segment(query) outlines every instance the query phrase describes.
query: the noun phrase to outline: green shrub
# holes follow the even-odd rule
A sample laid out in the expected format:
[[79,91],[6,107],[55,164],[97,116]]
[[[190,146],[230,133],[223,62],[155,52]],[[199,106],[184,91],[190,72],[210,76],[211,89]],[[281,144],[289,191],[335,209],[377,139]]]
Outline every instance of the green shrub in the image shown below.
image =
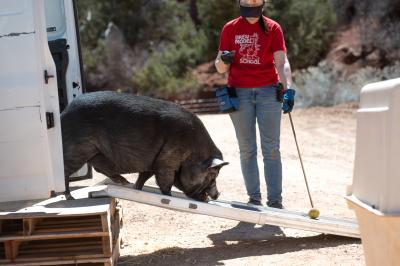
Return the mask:
[[136,87],[140,93],[147,94],[151,94],[157,96],[171,94],[177,95],[197,90],[199,86],[196,80],[191,73],[193,68],[202,61],[207,45],[207,39],[201,30],[197,31],[194,26],[189,20],[175,25],[173,34],[174,38],[174,42],[169,42],[159,51],[153,51],[144,68],[133,77]]
[[334,36],[334,32],[336,23],[336,16],[330,1],[328,0],[272,0],[267,6],[266,14],[270,17],[278,22],[282,26],[284,33],[290,61],[293,68],[304,68],[312,65],[316,65],[326,54],[329,50],[331,42]]
[[139,72],[135,75],[134,80],[135,84],[139,87],[138,92],[140,94],[147,95],[155,97],[164,98],[184,98],[184,96],[188,94],[192,95],[200,87],[196,80],[189,71],[185,72],[186,75],[179,77],[175,75],[168,66],[159,62],[158,56],[153,56],[147,63],[147,65]]
[[237,1],[227,0],[219,0],[215,1],[205,0],[197,0],[199,12],[199,16],[201,20],[201,28],[206,34],[208,38],[208,50],[206,53],[205,57],[209,60],[215,59],[218,49],[219,44],[220,32],[224,24],[233,19],[239,16],[239,10],[238,6]]
[[84,69],[86,73],[96,71],[97,67],[104,57],[104,52],[105,44],[102,35],[108,24],[110,17],[108,12],[110,5],[110,3],[106,1],[86,0],[76,0],[77,5],[80,37]]

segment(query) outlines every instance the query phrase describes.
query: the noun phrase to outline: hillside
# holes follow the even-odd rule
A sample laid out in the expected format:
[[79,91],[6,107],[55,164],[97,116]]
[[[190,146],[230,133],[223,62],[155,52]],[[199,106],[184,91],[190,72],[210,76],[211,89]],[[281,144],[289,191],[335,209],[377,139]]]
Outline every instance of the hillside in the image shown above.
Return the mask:
[[295,80],[300,92],[302,106],[317,105],[329,105],[358,100],[360,88],[367,83],[400,77],[400,0],[392,0],[375,1],[367,0],[363,1],[349,0],[334,0],[334,5],[337,16],[337,26],[335,36],[326,57],[317,66],[295,71]]

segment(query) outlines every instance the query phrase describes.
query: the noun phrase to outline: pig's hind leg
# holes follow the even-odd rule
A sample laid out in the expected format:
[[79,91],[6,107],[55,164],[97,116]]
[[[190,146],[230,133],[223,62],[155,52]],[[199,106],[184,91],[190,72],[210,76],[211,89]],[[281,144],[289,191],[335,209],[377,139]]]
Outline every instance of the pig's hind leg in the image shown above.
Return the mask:
[[148,179],[154,175],[154,172],[148,171],[146,172],[140,172],[137,180],[135,184],[135,189],[142,190],[145,183]]
[[79,143],[75,143],[71,141],[65,140],[63,138],[63,149],[64,165],[65,187],[66,188],[65,195],[67,199],[75,199],[70,195],[69,181],[69,177],[78,170],[87,162],[98,152],[96,148],[92,145],[86,145]]
[[129,184],[131,183],[118,173],[118,172],[115,168],[114,164],[103,155],[103,154],[99,153],[90,160],[89,163],[93,166],[96,171],[101,173],[105,175],[111,179],[114,183],[125,185]]

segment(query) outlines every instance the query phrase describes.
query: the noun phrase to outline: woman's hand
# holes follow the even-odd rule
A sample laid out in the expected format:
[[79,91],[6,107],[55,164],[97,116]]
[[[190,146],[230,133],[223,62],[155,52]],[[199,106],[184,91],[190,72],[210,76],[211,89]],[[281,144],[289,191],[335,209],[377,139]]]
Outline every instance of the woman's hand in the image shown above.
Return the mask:
[[235,52],[229,51],[223,51],[221,55],[221,59],[224,63],[228,65],[233,63],[235,54]]
[[[219,52],[215,61],[215,66],[217,70],[220,74],[226,73],[229,69],[230,68],[230,64],[225,63],[223,58],[221,58],[223,53],[223,51],[219,51]],[[231,54],[233,53],[231,52],[230,52]],[[232,60],[233,62],[233,57]]]
[[283,104],[282,109],[284,113],[285,114],[290,113],[292,110],[294,106],[295,100],[295,95],[296,91],[293,89],[287,89],[284,94],[283,100]]

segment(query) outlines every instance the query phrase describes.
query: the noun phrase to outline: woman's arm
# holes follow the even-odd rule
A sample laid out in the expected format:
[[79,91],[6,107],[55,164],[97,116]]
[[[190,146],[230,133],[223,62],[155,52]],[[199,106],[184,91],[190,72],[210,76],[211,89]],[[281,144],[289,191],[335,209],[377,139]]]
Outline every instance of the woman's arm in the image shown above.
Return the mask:
[[290,65],[286,53],[283,51],[276,51],[274,54],[274,59],[276,68],[278,72],[280,80],[283,85],[285,90],[288,88],[290,88],[293,83]]
[[226,73],[229,69],[230,65],[224,63],[221,59],[221,57],[222,51],[219,51],[215,61],[215,66],[217,70],[220,74]]

